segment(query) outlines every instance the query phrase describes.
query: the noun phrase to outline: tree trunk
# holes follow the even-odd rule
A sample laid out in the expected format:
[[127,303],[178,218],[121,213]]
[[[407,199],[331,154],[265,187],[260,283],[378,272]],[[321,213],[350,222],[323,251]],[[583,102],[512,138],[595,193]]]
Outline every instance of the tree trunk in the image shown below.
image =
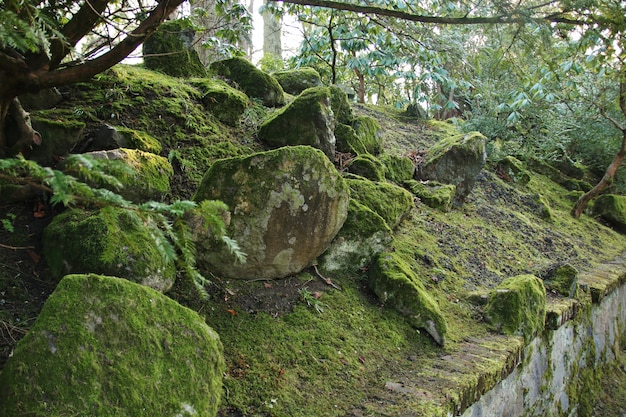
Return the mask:
[[354,71],[357,77],[358,81],[358,102],[364,104],[365,102],[365,80],[364,76],[362,72],[355,68]]
[[577,201],[571,211],[571,215],[576,218],[579,218],[582,213],[585,209],[590,201],[599,195],[607,186],[611,184],[614,179],[616,173],[626,154],[626,129],[623,132],[623,137],[620,149],[607,169],[603,177],[597,185],[593,187],[590,191],[582,195]]
[[[263,21],[263,54],[271,56],[276,59],[282,59],[281,23],[281,19],[268,12],[262,13]],[[267,0],[265,0],[263,4],[267,4]]]

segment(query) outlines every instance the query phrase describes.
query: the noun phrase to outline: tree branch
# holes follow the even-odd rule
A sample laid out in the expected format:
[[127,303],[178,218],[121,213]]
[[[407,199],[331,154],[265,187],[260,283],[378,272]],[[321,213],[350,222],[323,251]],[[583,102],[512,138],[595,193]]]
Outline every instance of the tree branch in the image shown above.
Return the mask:
[[522,12],[532,10],[530,9],[520,9],[506,15],[483,17],[457,17],[435,16],[428,16],[410,13],[373,6],[367,6],[338,2],[327,0],[267,0],[270,2],[279,2],[297,5],[320,7],[366,14],[373,14],[381,16],[387,16],[409,21],[421,23],[438,24],[461,25],[502,24],[524,23],[529,20],[568,24],[580,26],[588,23],[586,22],[565,17],[562,13],[554,13],[549,15],[536,17],[524,17]]

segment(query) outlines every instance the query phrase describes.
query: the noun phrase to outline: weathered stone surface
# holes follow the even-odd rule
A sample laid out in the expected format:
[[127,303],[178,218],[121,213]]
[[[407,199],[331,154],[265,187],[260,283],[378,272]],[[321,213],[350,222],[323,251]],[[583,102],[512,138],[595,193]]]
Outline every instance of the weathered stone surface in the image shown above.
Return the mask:
[[453,201],[453,205],[461,205],[469,194],[475,182],[476,177],[484,167],[486,160],[485,136],[477,132],[455,135],[443,139],[430,149],[426,155],[425,161],[417,173],[417,180],[433,180],[456,185],[456,193]]
[[123,188],[115,189],[109,185],[100,183],[94,179],[80,178],[94,187],[103,187],[116,192],[127,199],[137,203],[153,200],[160,201],[170,190],[170,181],[173,176],[173,168],[167,159],[155,154],[134,149],[116,149],[112,150],[92,152],[85,154],[97,159],[106,160],[102,167],[103,172],[117,178]]
[[349,98],[346,92],[341,87],[336,85],[329,86],[331,97],[331,106],[336,119],[337,124],[342,124],[351,125],[354,119],[354,116],[352,106],[350,104]]
[[564,263],[553,266],[543,273],[542,272],[541,277],[544,281],[544,284],[547,290],[553,291],[566,297],[573,297],[576,295],[578,287],[578,270],[568,263]]
[[607,221],[616,229],[623,233],[626,233],[626,196],[621,196],[609,194],[605,194],[598,197],[594,202],[592,208],[592,216],[600,217]]
[[107,124],[103,124],[96,132],[94,137],[87,149],[89,151],[94,151],[109,150],[121,148],[136,149],[157,154],[161,152],[162,146],[158,140],[145,132],[118,126],[114,126]]
[[44,232],[43,237],[44,254],[52,275],[56,279],[61,279],[64,275],[72,273],[95,273],[121,277],[163,292],[170,290],[175,278],[175,266],[173,262],[166,259],[156,246],[153,234],[149,228],[157,226],[146,224],[136,218],[134,212],[110,207],[96,212],[90,212],[78,209],[72,209],[56,216]]
[[422,202],[428,206],[442,211],[447,212],[451,209],[453,200],[456,190],[456,186],[449,184],[444,184],[434,181],[423,181],[407,180],[404,184]]
[[248,106],[249,98],[242,92],[231,87],[226,83],[220,80],[208,78],[198,78],[190,80],[190,84],[192,84],[202,92],[202,102],[206,109],[220,121],[230,126],[236,126],[244,112]]
[[385,181],[384,167],[381,161],[371,154],[364,153],[351,160],[347,167],[348,172],[368,179],[372,181]]
[[542,281],[534,275],[527,274],[509,278],[502,281],[492,293],[484,311],[485,318],[493,328],[505,334],[523,336],[526,341],[530,341],[544,327],[546,311],[546,292]]
[[308,67],[299,68],[285,71],[279,71],[272,74],[279,83],[285,92],[293,95],[297,95],[308,88],[316,87],[322,85],[320,74],[315,69]]
[[57,88],[50,88],[41,90],[37,93],[28,93],[18,96],[21,104],[25,110],[29,111],[33,110],[48,109],[52,108],[62,100],[62,95]]
[[341,270],[352,271],[367,266],[377,255],[385,250],[392,241],[392,231],[384,219],[378,214],[368,207],[354,199],[350,198],[347,218],[343,226],[321,259],[320,266],[324,271],[332,272]]
[[307,146],[295,146],[283,148],[246,157],[226,159],[215,162],[207,172],[194,197],[194,201],[211,200],[221,200],[229,206],[231,213],[231,221],[227,231],[228,236],[236,240],[247,256],[246,264],[236,264],[226,248],[215,243],[209,233],[197,229],[198,262],[201,268],[232,278],[248,279],[263,278],[281,278],[300,271],[318,257],[328,246],[346,220],[349,197],[348,187],[327,157],[320,151]]
[[271,146],[276,148],[284,146],[303,145],[309,145],[322,150],[330,159],[334,159],[336,142],[334,134],[335,122],[333,113],[330,106],[330,94],[328,88],[322,87],[317,87],[304,90],[294,101],[284,108],[277,111],[266,121],[261,126],[258,133],[259,139]]
[[505,180],[523,185],[527,185],[530,180],[530,176],[521,161],[511,156],[507,156],[498,161],[496,167],[496,171],[499,176]]
[[389,181],[391,181],[401,186],[405,181],[412,180],[415,174],[415,165],[409,157],[394,155],[387,153],[383,153],[378,156],[378,159],[383,163],[385,178]]
[[420,280],[398,253],[382,252],[370,268],[369,284],[374,292],[383,303],[392,307],[403,315],[414,327],[423,329],[440,345],[445,344],[446,322],[435,300],[427,291]]
[[285,104],[284,91],[276,79],[268,74],[255,67],[252,63],[240,57],[214,62],[210,66],[210,70],[216,74],[232,81],[247,95],[252,98],[256,98],[261,100],[265,106],[272,107],[278,107]]
[[403,188],[387,182],[375,182],[362,179],[350,178],[347,181],[350,188],[350,193],[351,197],[360,203],[370,208],[384,219],[389,228],[393,229],[398,226],[403,217],[410,211],[413,206],[413,195]]
[[32,115],[32,127],[41,134],[42,142],[39,146],[34,147],[28,158],[34,160],[43,165],[52,165],[55,161],[55,157],[66,155],[82,138],[82,134],[85,127],[85,123],[77,121],[64,121],[54,120]]
[[144,64],[147,69],[158,71],[171,76],[180,77],[206,76],[207,72],[197,53],[192,47],[195,35],[195,31],[186,23],[180,20],[170,20],[161,24],[154,34],[147,39],[143,44]]
[[365,147],[361,143],[360,145],[360,140],[353,128],[349,125],[338,123],[335,126],[334,132],[336,140],[336,151],[344,153],[349,153],[355,155],[357,154],[357,149],[361,149]]
[[353,120],[352,125],[359,139],[360,148],[358,147],[355,149],[357,154],[370,153],[368,154],[377,155],[382,152],[382,144],[381,127],[377,120],[369,116],[359,116]]
[[0,413],[3,417],[32,416],[112,416],[129,417],[145,415],[164,416],[194,415],[208,417],[216,416],[221,395],[224,366],[221,343],[218,336],[198,314],[153,290],[118,278],[93,275],[70,275],[63,279],[45,304],[34,325],[19,343],[0,376]]

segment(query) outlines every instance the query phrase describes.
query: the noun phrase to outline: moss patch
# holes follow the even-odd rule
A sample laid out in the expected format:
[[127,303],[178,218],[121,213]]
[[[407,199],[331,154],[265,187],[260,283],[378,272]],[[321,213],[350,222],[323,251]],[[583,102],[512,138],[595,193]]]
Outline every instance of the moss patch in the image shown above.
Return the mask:
[[70,275],[61,281],[47,302],[33,327],[20,343],[0,376],[0,400],[3,405],[1,415],[6,417],[22,415],[43,416],[90,415],[113,416],[134,416],[146,414],[146,410],[157,415],[184,415],[215,416],[221,395],[221,379],[224,366],[221,344],[217,335],[196,313],[148,288],[115,278],[92,275]]
[[350,161],[348,165],[348,171],[352,174],[366,178],[372,181],[380,182],[385,180],[384,167],[381,161],[374,156],[366,153],[358,156]]
[[621,196],[609,194],[598,197],[594,202],[592,212],[594,216],[598,216],[603,218],[612,224],[615,228],[624,233],[626,233],[626,196]]
[[351,197],[374,211],[384,219],[391,229],[396,227],[413,206],[413,196],[404,189],[390,183],[380,182],[374,182],[365,180],[348,178],[347,181],[351,191]]
[[430,181],[424,182],[413,180],[407,180],[404,184],[408,189],[426,205],[432,208],[447,212],[452,208],[452,201],[455,194],[456,188],[453,184],[442,184],[435,181]]
[[352,125],[360,141],[361,149],[355,145],[356,154],[369,153],[373,155],[377,155],[382,152],[381,127],[377,120],[369,116],[359,116],[352,121]]

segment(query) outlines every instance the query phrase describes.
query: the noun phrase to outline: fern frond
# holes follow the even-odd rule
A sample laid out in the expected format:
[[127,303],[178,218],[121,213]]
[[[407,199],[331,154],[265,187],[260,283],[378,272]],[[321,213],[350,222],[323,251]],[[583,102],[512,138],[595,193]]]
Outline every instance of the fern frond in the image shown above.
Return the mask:
[[237,262],[241,264],[246,263],[247,259],[247,253],[243,252],[236,241],[225,235],[220,238],[226,245],[230,253],[232,253],[235,257]]

